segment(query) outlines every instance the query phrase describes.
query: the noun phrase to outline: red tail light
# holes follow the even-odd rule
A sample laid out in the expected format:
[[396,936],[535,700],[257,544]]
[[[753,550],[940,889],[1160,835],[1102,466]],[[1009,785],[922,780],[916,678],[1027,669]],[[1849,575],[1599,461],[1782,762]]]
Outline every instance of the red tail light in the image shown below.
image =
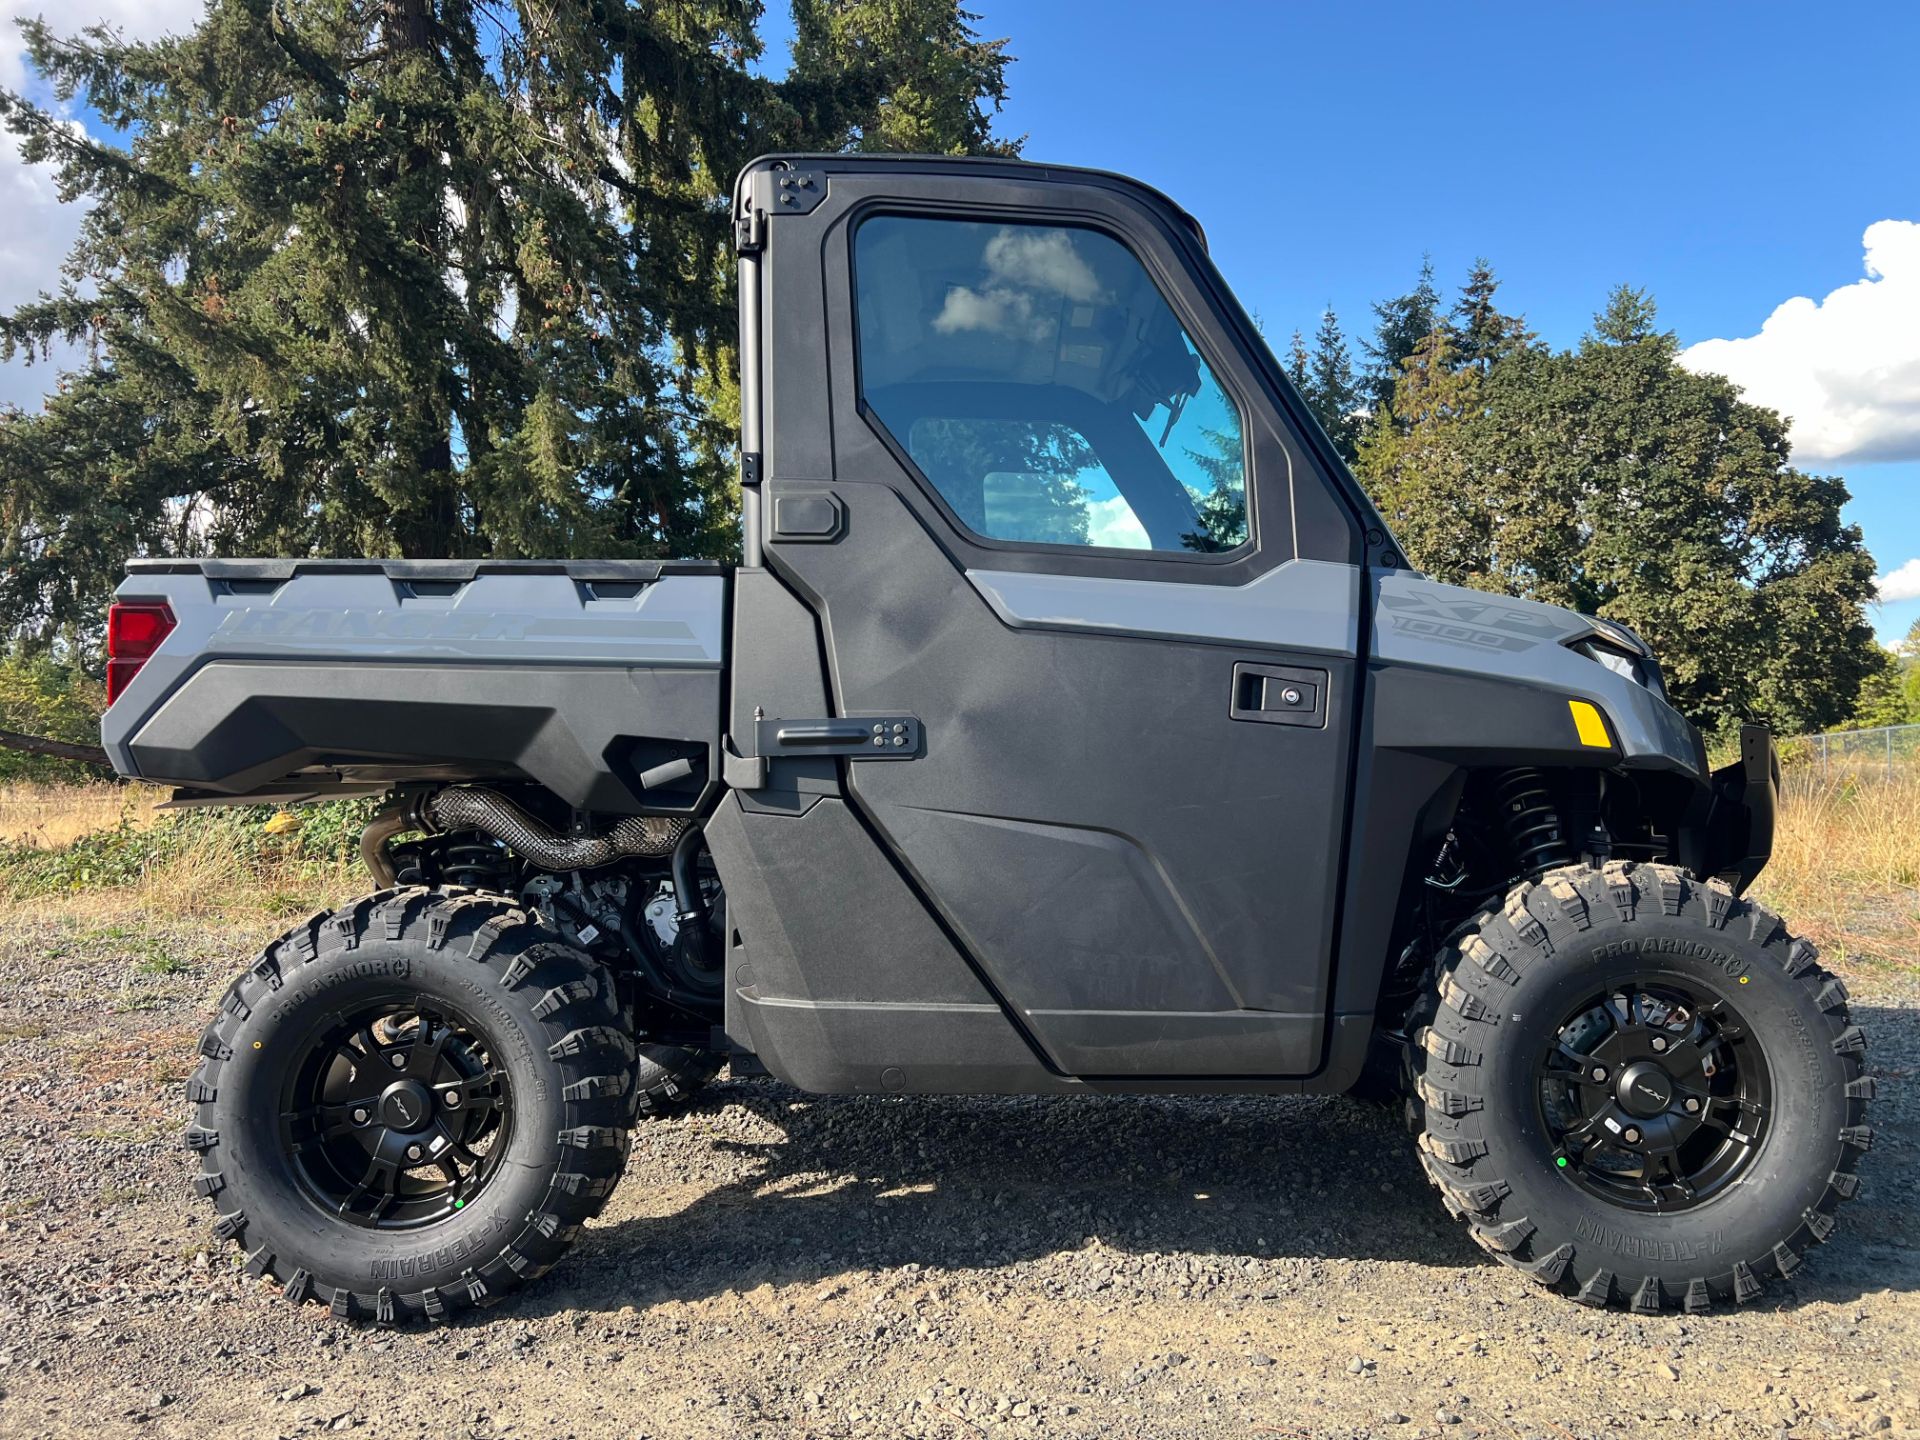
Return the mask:
[[176,619],[167,603],[154,601],[113,602],[109,609],[107,643],[109,657],[106,674],[106,693],[109,706],[115,701],[176,625]]

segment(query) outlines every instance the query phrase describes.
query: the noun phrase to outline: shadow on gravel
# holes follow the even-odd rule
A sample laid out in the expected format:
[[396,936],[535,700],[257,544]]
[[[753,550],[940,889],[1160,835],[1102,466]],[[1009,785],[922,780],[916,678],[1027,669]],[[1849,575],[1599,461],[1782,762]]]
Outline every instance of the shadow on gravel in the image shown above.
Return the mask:
[[[1340,1097],[1191,1099],[1187,1098],[809,1097],[764,1080],[716,1084],[690,1119],[639,1134],[624,1186],[643,1186],[653,1157],[677,1186],[702,1179],[684,1168],[704,1150],[721,1178],[679,1212],[593,1229],[553,1277],[511,1305],[530,1313],[646,1304],[914,1265],[972,1271],[1044,1261],[1040,1287],[1066,1297],[1144,1292],[1263,1296],[1315,1284],[1314,1261],[1331,1258],[1415,1263],[1435,1269],[1436,1292],[1457,1268],[1496,1269],[1446,1214],[1421,1172],[1398,1114]],[[1917,1172],[1913,1075],[1920,1060],[1920,1030],[1913,1010],[1858,1007],[1880,1091],[1872,1118],[1878,1139],[1859,1198],[1844,1208],[1842,1229],[1792,1284],[1769,1291],[1772,1305],[1847,1301],[1876,1290],[1920,1290],[1912,1204]]]
[[730,1176],[677,1213],[592,1230],[562,1269],[522,1302],[534,1310],[617,1307],[906,1266],[983,1270],[1089,1250],[1058,1269],[1061,1294],[1088,1294],[1142,1283],[1128,1257],[1155,1256],[1222,1294],[1291,1288],[1309,1279],[1309,1262],[1330,1257],[1411,1260],[1442,1267],[1478,1264],[1482,1257],[1445,1215],[1421,1172],[1397,1114],[1342,1098],[1188,1098],[809,1097],[767,1081],[717,1085],[692,1123],[718,1119],[722,1106],[740,1107],[759,1122],[729,1128],[781,1133],[768,1141],[652,1137],[642,1128],[623,1186],[644,1185],[650,1149],[710,1145]]

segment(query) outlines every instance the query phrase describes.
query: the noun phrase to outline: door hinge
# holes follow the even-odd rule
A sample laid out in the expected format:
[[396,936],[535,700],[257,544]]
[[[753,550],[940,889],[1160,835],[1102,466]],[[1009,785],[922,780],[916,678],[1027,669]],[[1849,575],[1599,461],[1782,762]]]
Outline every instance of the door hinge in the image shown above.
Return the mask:
[[752,193],[734,219],[734,240],[736,251],[743,255],[757,254],[765,248],[770,215],[806,215],[826,199],[828,186],[825,173],[818,171],[783,170],[756,175]]
[[757,254],[764,248],[765,238],[766,212],[749,203],[734,220],[734,242],[737,253],[744,255]]

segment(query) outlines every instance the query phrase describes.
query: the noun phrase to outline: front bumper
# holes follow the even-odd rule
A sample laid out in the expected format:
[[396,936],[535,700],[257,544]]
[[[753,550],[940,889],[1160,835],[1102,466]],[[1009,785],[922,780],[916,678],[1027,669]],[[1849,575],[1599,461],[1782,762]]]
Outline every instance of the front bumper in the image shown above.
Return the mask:
[[1778,806],[1780,766],[1769,729],[1760,725],[1744,725],[1740,733],[1740,760],[1713,772],[1697,821],[1683,838],[1683,859],[1698,875],[1725,879],[1738,895],[1749,886],[1771,857]]

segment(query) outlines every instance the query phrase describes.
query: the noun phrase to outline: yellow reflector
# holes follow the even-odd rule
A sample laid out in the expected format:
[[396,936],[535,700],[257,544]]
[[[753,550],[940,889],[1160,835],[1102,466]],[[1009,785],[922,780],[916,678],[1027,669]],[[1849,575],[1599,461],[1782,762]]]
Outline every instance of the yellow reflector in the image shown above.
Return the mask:
[[1569,700],[1569,706],[1580,742],[1585,746],[1595,748],[1612,748],[1605,720],[1593,703],[1577,700]]

